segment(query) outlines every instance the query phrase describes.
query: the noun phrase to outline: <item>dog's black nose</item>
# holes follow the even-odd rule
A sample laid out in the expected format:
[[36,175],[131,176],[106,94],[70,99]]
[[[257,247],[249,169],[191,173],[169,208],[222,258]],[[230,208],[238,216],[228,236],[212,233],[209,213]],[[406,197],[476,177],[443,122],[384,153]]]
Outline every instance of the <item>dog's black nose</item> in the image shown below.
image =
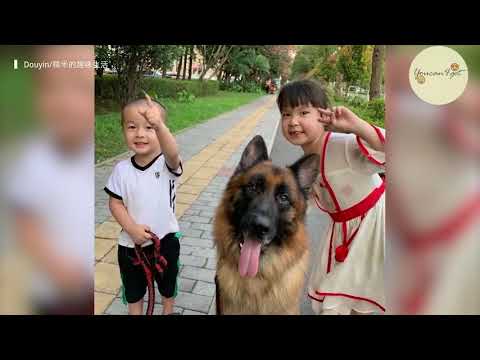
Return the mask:
[[251,229],[254,234],[259,238],[263,237],[269,233],[271,229],[271,223],[270,219],[266,216],[258,214],[256,214],[252,216],[251,223]]

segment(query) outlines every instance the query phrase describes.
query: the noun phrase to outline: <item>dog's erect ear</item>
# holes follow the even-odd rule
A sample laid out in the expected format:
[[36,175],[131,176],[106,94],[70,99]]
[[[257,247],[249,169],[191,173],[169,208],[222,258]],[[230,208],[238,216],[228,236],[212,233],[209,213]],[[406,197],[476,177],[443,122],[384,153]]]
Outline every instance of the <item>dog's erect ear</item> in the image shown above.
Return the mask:
[[302,157],[292,165],[288,167],[292,170],[296,178],[300,188],[305,196],[308,197],[311,187],[314,182],[317,178],[319,173],[319,163],[320,157],[316,154],[311,154]]
[[268,160],[268,152],[267,147],[264,140],[260,135],[256,135],[248,144],[245,149],[242,155],[240,162],[237,167],[234,173],[236,175],[247,170],[260,162]]

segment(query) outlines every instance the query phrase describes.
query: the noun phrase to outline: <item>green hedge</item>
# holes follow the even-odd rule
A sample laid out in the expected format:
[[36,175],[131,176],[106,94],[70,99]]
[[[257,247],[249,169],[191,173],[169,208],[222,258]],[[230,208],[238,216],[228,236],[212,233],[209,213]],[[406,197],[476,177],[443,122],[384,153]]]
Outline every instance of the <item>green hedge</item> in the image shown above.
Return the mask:
[[[198,97],[214,95],[219,91],[219,85],[218,81],[208,80],[201,81],[197,80],[181,80],[157,78],[143,78],[140,87],[156,98],[176,98],[179,92],[183,91],[183,90]],[[101,78],[95,78],[95,86],[96,96],[103,99],[117,99],[119,91],[118,92],[119,87],[117,77],[105,75]]]
[[95,94],[96,98],[107,99],[117,99],[119,85],[117,79],[112,76],[105,75],[100,78],[95,76]]
[[385,108],[385,103],[383,98],[374,99],[369,102],[365,101],[358,97],[349,99],[345,99],[341,97],[333,96],[332,101],[333,106],[337,106],[342,105],[347,107],[360,117],[376,125],[380,126],[384,128]]

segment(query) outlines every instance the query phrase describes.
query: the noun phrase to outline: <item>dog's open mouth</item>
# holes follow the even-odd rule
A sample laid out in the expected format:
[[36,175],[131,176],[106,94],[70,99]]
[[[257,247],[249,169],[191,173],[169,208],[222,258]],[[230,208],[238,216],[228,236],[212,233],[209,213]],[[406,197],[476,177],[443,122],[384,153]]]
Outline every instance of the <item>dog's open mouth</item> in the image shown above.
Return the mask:
[[255,239],[247,238],[243,238],[240,242],[240,249],[239,270],[240,276],[244,277],[246,276],[251,277],[255,277],[257,274],[259,269],[260,255],[262,246],[261,242]]

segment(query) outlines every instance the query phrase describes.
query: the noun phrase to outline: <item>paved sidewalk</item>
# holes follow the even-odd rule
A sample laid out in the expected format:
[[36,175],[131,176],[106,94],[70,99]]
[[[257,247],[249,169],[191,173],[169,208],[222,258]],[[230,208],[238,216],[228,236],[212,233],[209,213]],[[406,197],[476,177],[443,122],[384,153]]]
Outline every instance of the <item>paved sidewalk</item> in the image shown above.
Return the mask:
[[[186,315],[198,315],[213,314],[215,306],[214,296],[215,252],[211,233],[214,213],[230,175],[237,164],[245,146],[255,134],[261,134],[265,139],[270,150],[273,143],[276,128],[279,118],[273,96],[265,96],[258,100],[186,131],[177,136],[184,164],[184,171],[177,193],[177,202],[176,211],[183,237],[181,241],[181,266],[179,280],[179,293],[176,300],[177,311]],[[116,256],[117,250],[117,239],[120,227],[109,214],[107,203],[107,196],[103,195],[103,187],[116,161],[98,166],[96,174],[96,220],[97,225],[95,245],[96,259],[95,298],[95,314],[127,314],[127,308],[119,299],[120,280]],[[161,314],[161,304],[156,306],[155,313]],[[161,298],[157,291],[156,301],[160,302]]]

